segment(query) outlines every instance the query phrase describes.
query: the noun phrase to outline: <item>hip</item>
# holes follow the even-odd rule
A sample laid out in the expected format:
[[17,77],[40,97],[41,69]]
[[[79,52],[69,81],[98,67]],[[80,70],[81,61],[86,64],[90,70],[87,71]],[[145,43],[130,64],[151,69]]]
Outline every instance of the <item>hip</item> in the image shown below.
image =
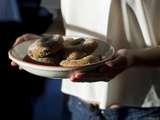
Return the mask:
[[[94,104],[87,103],[76,97],[72,96],[71,95],[68,102],[68,106],[70,113],[71,111],[72,116],[72,120],[95,120],[96,117],[96,120],[131,120],[160,120],[160,107],[153,107],[147,108],[139,107],[125,106],[121,106],[114,108],[106,107],[106,109],[99,109],[98,105],[94,105]],[[84,117],[84,118],[81,117],[85,116]]]

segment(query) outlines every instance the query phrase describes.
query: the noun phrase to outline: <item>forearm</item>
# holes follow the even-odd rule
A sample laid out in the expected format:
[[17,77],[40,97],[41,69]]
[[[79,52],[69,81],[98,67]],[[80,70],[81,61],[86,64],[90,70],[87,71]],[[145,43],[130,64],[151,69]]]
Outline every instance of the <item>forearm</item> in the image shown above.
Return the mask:
[[129,50],[130,53],[132,57],[131,56],[132,60],[132,65],[143,65],[147,66],[145,65],[149,66],[147,65],[152,66],[159,66],[160,64],[160,46],[156,46],[158,47],[151,48],[147,48],[139,49]]

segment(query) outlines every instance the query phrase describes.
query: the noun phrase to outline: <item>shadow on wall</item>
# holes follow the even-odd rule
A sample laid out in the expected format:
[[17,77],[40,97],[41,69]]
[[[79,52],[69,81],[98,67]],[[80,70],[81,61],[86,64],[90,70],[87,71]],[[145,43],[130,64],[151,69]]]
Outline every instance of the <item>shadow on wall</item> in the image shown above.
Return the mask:
[[105,40],[107,38],[105,36],[99,33],[95,32],[91,30],[86,29],[79,26],[77,26],[70,24],[67,23],[63,20],[65,28],[71,31],[72,31],[83,34],[88,34],[88,35],[96,37],[102,40]]

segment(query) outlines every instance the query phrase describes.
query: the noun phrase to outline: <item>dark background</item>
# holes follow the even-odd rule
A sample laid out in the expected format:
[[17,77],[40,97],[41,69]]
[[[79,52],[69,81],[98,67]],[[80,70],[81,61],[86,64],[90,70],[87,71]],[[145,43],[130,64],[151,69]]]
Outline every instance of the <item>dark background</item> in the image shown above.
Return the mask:
[[[58,20],[53,19],[54,15],[53,13],[49,12],[47,8],[41,6],[41,0],[17,0],[17,4],[16,2],[18,12],[17,17],[13,16],[14,13],[12,13],[15,6],[13,8],[9,8],[11,3],[7,3],[5,14],[0,15],[0,22],[0,42],[1,40],[0,47],[0,71],[1,75],[2,94],[1,98],[2,102],[1,108],[4,113],[2,116],[4,115],[5,120],[9,118],[17,120],[46,120],[58,120],[62,119],[61,115],[63,111],[63,94],[60,92],[61,80],[52,80],[36,76],[28,73],[22,70],[20,71],[17,67],[13,67],[10,65],[10,61],[8,57],[8,51],[12,46],[17,37],[25,33],[33,33],[38,34],[47,33],[47,30],[53,28],[53,33],[56,32],[64,33],[63,25],[62,24],[62,20],[58,19]],[[4,1],[0,0],[0,6]],[[57,31],[57,27],[59,27],[59,31]],[[3,12],[1,8],[0,12]],[[57,17],[60,18],[62,17]]]

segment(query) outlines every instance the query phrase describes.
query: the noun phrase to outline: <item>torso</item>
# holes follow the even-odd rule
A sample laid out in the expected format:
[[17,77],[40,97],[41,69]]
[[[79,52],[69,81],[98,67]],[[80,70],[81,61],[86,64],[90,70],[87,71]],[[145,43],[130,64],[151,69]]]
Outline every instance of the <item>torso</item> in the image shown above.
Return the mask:
[[[113,0],[110,5],[111,0],[105,1],[107,0],[102,0],[101,2],[98,0],[62,0],[62,11],[65,23],[66,31],[66,35],[91,36],[98,37],[99,39],[108,40],[105,38],[109,38],[108,42],[115,46],[117,49],[126,47],[127,48],[138,48],[157,45],[158,42],[154,42],[160,40],[160,37],[158,33],[160,30],[160,26],[159,17],[160,19],[159,8],[160,4],[159,0],[146,0],[142,1],[145,14],[145,16],[150,16],[154,14],[152,13],[158,14],[152,17],[150,26],[154,31],[152,35],[154,35],[155,41],[151,42],[145,39],[143,35],[147,34],[142,34],[143,29],[140,29],[139,24],[137,24],[137,19],[134,12],[128,4],[127,7],[127,11],[129,14],[129,18],[130,22],[129,23],[130,29],[129,31],[130,35],[126,35],[127,29],[124,27],[122,15],[119,0]],[[62,91],[67,94],[76,96],[83,99],[87,101],[95,101],[100,103],[101,109],[113,103],[117,102],[123,105],[140,106],[160,106],[160,103],[154,101],[159,99],[160,88],[159,73],[156,68],[146,68],[140,67],[142,68],[134,68],[127,70],[115,78],[115,79],[108,83],[107,82],[83,83],[74,83],[68,80],[63,80],[62,87]],[[145,103],[145,98],[149,99],[147,96],[150,90],[154,91],[155,95],[149,102]],[[149,103],[156,103],[154,104],[147,104]],[[91,5],[90,3],[94,3]],[[153,36],[149,37],[152,38]],[[129,0],[127,1],[133,1]]]

